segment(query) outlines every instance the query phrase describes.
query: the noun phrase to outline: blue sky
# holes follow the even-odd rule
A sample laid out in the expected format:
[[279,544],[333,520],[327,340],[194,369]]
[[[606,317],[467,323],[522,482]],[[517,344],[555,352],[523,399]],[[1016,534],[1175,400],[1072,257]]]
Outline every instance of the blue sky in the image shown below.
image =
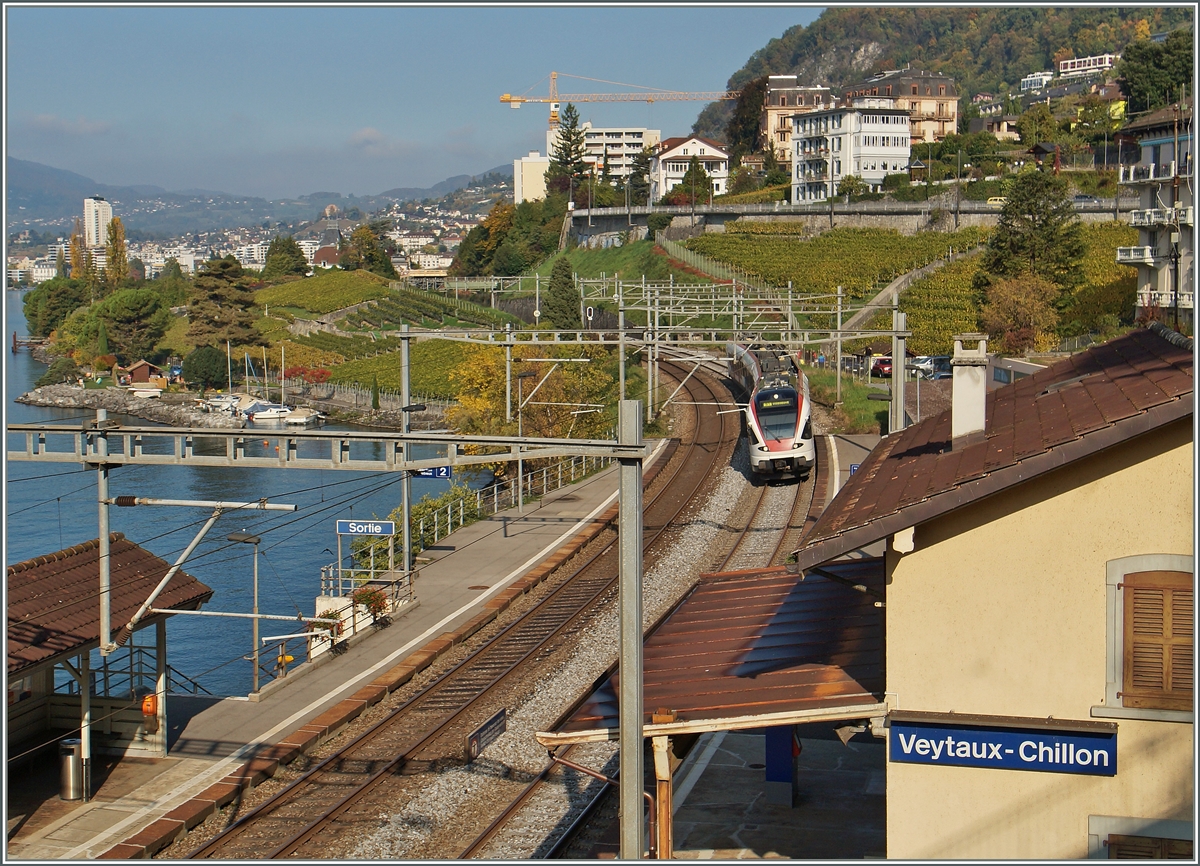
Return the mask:
[[[559,70],[562,93],[609,92],[623,88],[563,77],[564,73],[671,90],[718,91],[751,54],[795,24],[811,24],[821,9],[797,6],[413,7],[11,7],[5,7],[6,153],[79,173],[105,185],[155,184],[170,190],[197,188],[278,198],[318,191],[370,194],[401,186],[427,187],[449,176],[481,172],[545,146],[548,106],[532,103],[516,111],[498,102],[502,93],[546,96],[550,70]],[[630,125],[661,129],[664,137],[688,132],[704,102],[580,104],[581,117],[598,125]]]

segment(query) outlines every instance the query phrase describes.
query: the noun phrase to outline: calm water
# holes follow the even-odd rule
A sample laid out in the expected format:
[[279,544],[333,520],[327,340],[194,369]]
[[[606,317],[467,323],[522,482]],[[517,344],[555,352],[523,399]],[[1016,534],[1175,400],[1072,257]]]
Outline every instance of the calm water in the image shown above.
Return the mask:
[[[336,560],[335,518],[384,517],[400,503],[400,475],[319,470],[128,466],[110,471],[110,495],[206,500],[251,501],[262,497],[299,506],[295,512],[222,515],[183,568],[215,591],[205,610],[250,612],[252,601],[253,546],[226,542],[229,532],[246,531],[259,535],[259,603],[260,613],[313,616],[321,566]],[[98,537],[96,473],[74,464],[6,462],[4,558],[6,566]],[[176,669],[198,680],[214,694],[246,694],[251,686],[251,664],[240,657],[251,652],[251,620],[180,615],[168,620],[169,663]],[[110,508],[110,527],[172,564],[212,513],[209,509],[172,507]],[[14,355],[10,352],[12,332],[28,333],[21,309],[22,292],[6,291],[5,404],[7,423],[80,421],[95,412],[31,407],[14,402],[47,369],[24,350]],[[413,501],[425,494],[437,495],[448,487],[447,480],[413,479]],[[261,635],[292,633],[301,629],[285,621],[262,621]],[[123,423],[150,426],[152,422],[126,416],[114,416]],[[331,430],[367,429],[346,425],[328,425]],[[415,456],[435,456],[433,450],[414,449]],[[19,437],[9,437],[10,445],[17,445]]]

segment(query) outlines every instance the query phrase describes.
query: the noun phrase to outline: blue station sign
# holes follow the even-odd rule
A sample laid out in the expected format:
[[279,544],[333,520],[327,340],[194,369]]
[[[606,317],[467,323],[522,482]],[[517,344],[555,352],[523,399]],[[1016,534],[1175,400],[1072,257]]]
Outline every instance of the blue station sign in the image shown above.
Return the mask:
[[451,465],[434,467],[417,470],[414,474],[419,477],[436,478],[448,479],[452,477]]
[[922,721],[905,721],[891,720],[889,732],[889,761],[896,762],[1109,776],[1115,776],[1117,771],[1117,742],[1115,730],[1071,730],[1055,727],[1004,727]]
[[362,536],[372,536],[391,535],[395,534],[396,528],[395,521],[368,520],[338,519],[336,523],[336,531],[338,535]]

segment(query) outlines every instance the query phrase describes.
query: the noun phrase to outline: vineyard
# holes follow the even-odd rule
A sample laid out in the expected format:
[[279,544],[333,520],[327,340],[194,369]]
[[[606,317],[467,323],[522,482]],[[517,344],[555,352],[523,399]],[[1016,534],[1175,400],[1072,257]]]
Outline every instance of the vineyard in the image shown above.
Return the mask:
[[[953,334],[973,332],[978,329],[978,295],[971,285],[979,265],[980,256],[972,256],[945,265],[930,275],[915,282],[900,295],[900,309],[907,314],[907,327],[913,333],[906,348],[917,354],[948,354],[953,350]],[[1129,226],[1114,222],[1084,224],[1085,255],[1081,263],[1085,281],[1076,292],[1075,318],[1084,329],[1103,331],[1132,316],[1135,278],[1134,268],[1116,263],[1116,247],[1136,244],[1137,231]],[[890,313],[880,313],[871,320],[867,327],[885,328],[890,326]]]
[[348,314],[342,322],[342,327],[349,329],[394,329],[404,322],[432,328],[463,324],[489,328],[502,328],[504,324],[517,321],[513,316],[470,302],[437,296],[417,290],[401,288],[388,295]]
[[255,294],[255,300],[258,306],[286,308],[319,316],[343,308],[374,299],[387,297],[390,293],[387,280],[363,270],[347,271],[333,269],[307,278],[283,283],[258,290]]
[[847,303],[865,300],[896,277],[949,254],[979,245],[986,237],[986,229],[968,228],[955,233],[923,232],[912,235],[903,235],[893,230],[846,228],[832,230],[810,239],[803,237],[804,229],[800,223],[774,222],[744,222],[739,220],[728,224],[724,233],[708,234],[685,242],[687,248],[713,259],[734,265],[772,285],[784,286],[789,283],[801,294],[834,294],[838,285],[843,287]]
[[[410,366],[410,385],[412,392],[453,399],[459,390],[448,378],[448,372],[460,365],[469,346],[465,343],[445,340],[414,340],[411,345]],[[400,355],[396,353],[374,355],[357,355],[332,369],[330,381],[337,383],[351,383],[368,386],[377,379],[380,389],[395,391],[401,390],[401,376]],[[375,346],[392,341],[379,341]]]

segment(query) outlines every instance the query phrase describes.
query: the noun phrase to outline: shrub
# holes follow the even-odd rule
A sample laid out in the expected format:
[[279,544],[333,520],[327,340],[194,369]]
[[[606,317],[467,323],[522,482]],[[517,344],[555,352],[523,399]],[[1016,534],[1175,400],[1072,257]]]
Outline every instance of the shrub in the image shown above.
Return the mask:
[[652,213],[647,218],[647,225],[652,237],[657,232],[665,229],[670,225],[673,218],[671,214]]

